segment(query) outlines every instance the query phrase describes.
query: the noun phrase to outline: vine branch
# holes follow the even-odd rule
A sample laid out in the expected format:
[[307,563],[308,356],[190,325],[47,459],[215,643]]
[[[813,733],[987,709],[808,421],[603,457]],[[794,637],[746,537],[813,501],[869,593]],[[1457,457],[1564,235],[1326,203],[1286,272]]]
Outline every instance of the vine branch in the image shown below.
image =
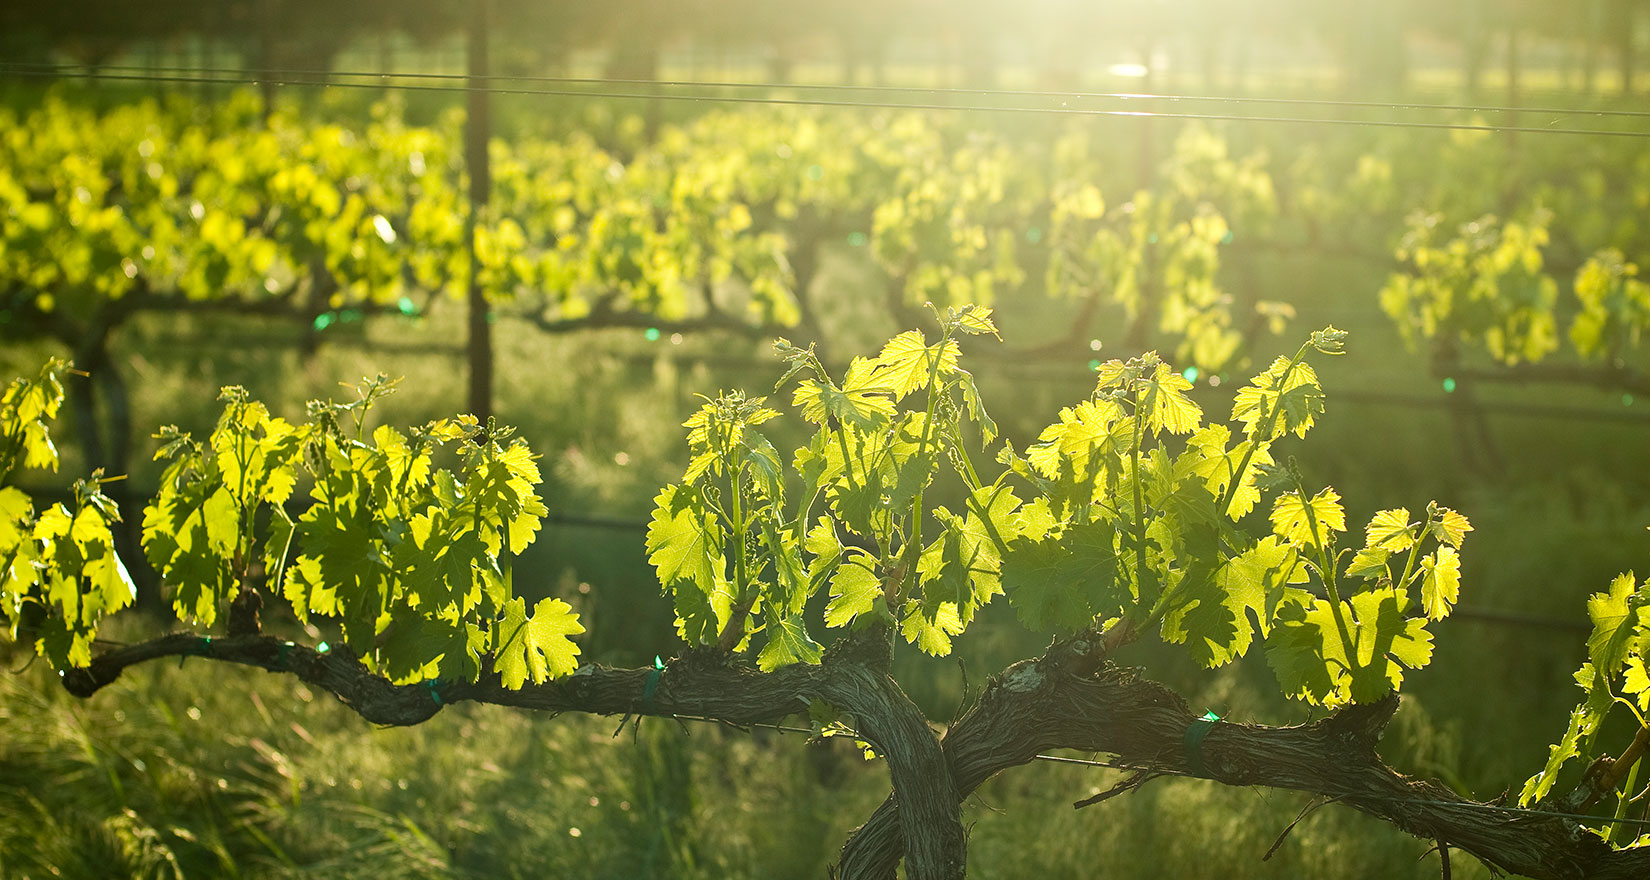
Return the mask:
[[485,673],[475,682],[445,680],[398,685],[374,673],[346,651],[321,652],[311,647],[261,635],[204,636],[190,632],[179,632],[102,653],[86,668],[65,670],[62,681],[68,692],[85,699],[113,682],[130,666],[167,657],[198,657],[294,674],[307,684],[331,693],[365,720],[378,724],[401,726],[426,722],[448,704],[464,701],[558,713],[575,712],[604,715],[693,715],[741,725],[770,724],[807,709],[809,700],[824,700],[853,717],[857,731],[887,759],[895,798],[895,821],[917,831],[902,842],[894,862],[904,859],[908,876],[922,880],[960,880],[964,875],[966,841],[960,818],[960,801],[938,739],[922,715],[877,662],[837,654],[821,665],[794,664],[768,673],[728,663],[727,656],[708,651],[694,652],[671,663],[648,694],[649,668],[621,669],[587,663],[570,676],[514,690],[505,687],[497,673]]
[[[1382,762],[1374,747],[1398,703],[1394,697],[1375,704],[1354,706],[1313,724],[1283,727],[1220,723],[1200,742],[1200,761],[1209,779],[1229,785],[1256,785],[1307,792],[1337,801],[1379,818],[1412,835],[1471,853],[1494,868],[1543,880],[1625,880],[1650,876],[1650,845],[1614,850],[1600,837],[1563,818],[1498,812],[1495,805],[1470,801],[1441,786],[1403,776]],[[1198,718],[1181,697],[1159,684],[1105,662],[1102,642],[1092,633],[1053,646],[1044,656],[1014,664],[990,680],[976,705],[948,731],[942,743],[960,794],[965,797],[998,772],[1030,761],[1046,750],[1060,748],[1109,753],[1138,770],[1193,775],[1184,744],[1186,728]],[[893,878],[903,828],[886,801],[848,841],[842,857],[845,875]]]

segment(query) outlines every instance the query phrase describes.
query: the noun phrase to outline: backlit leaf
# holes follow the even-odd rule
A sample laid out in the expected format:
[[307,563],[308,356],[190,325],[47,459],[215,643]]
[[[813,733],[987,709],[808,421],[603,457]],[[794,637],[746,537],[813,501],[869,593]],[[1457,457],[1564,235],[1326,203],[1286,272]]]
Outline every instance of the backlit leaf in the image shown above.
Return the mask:
[[901,632],[906,640],[931,656],[944,656],[950,653],[952,646],[951,638],[965,630],[954,603],[943,603],[930,614],[924,610],[921,602],[913,600],[906,603],[904,614],[901,624]]
[[1371,519],[1366,529],[1366,546],[1372,548],[1393,552],[1397,552],[1407,549],[1415,543],[1415,537],[1410,527],[1409,512],[1405,507],[1378,511]]
[[1423,606],[1429,619],[1438,620],[1446,617],[1459,599],[1460,577],[1459,556],[1450,546],[1442,546],[1434,553],[1422,558],[1421,563],[1423,574],[1422,578]]
[[1606,676],[1611,676],[1624,660],[1630,640],[1638,623],[1635,604],[1634,575],[1629,572],[1619,576],[1612,581],[1607,592],[1595,593],[1587,600],[1587,609],[1594,628],[1588,639],[1588,654],[1593,667]]
[[763,631],[768,639],[757,659],[758,667],[764,671],[771,671],[777,668],[795,663],[818,664],[822,655],[822,648],[808,634],[800,615],[777,616],[770,612]]
[[882,585],[874,570],[875,561],[861,549],[853,548],[831,578],[830,587],[830,600],[825,611],[825,621],[828,627],[840,627],[846,625],[856,618],[873,610],[876,600],[882,597]]
[[1471,525],[1466,516],[1448,508],[1438,508],[1439,518],[1432,526],[1432,533],[1441,542],[1457,548],[1461,546],[1465,533],[1473,530]]
[[1299,492],[1288,492],[1277,497],[1270,517],[1276,534],[1299,546],[1315,545],[1328,546],[1331,532],[1345,532],[1345,515],[1338,495],[1333,488],[1326,487],[1308,502],[1302,500]]
[[1166,431],[1175,434],[1187,434],[1196,429],[1202,421],[1202,409],[1184,393],[1192,388],[1192,383],[1163,363],[1158,363],[1151,379],[1146,385],[1143,401],[1147,408],[1147,425],[1153,432]]
[[516,597],[505,604],[502,617],[494,623],[494,670],[499,673],[505,688],[520,689],[528,680],[535,684],[572,673],[576,669],[579,647],[567,637],[585,632],[571,608],[560,599],[546,598],[537,603],[531,617],[527,617],[524,600]]
[[1118,575],[1113,526],[1103,521],[1067,527],[1059,536],[1036,541],[1022,540],[1012,544],[1002,560],[1002,583],[1010,603],[1028,629],[1041,632],[1073,632],[1087,626],[1099,615],[1117,613],[1123,606],[1128,590]]

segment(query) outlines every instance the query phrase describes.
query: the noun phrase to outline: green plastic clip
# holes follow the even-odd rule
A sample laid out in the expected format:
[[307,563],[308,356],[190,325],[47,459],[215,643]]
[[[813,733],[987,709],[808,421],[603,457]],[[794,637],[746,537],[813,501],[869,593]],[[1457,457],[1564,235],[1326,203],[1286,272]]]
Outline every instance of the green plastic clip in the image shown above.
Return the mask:
[[206,656],[208,652],[211,642],[210,637],[204,636],[200,636],[194,648],[180,655],[179,668],[181,669],[189,656]]
[[1208,734],[1222,718],[1212,711],[1206,711],[1204,715],[1190,724],[1185,731],[1183,742],[1186,761],[1190,773],[1195,776],[1209,778],[1209,774],[1201,755],[1201,746]]
[[654,667],[648,671],[648,676],[644,686],[641,702],[640,710],[642,714],[651,714],[652,708],[652,702],[664,669],[665,665],[660,657],[656,654]]
[[435,704],[439,707],[443,705],[443,701],[439,692],[439,679],[431,679],[426,682],[427,687]]

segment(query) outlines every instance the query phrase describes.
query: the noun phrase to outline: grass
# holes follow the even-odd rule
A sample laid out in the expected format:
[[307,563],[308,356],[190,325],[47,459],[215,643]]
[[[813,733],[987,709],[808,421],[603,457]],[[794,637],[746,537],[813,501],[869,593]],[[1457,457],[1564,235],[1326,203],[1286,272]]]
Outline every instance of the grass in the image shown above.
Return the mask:
[[[652,722],[614,734],[613,718],[547,718],[490,707],[459,705],[414,728],[373,729],[340,704],[287,677],[193,661],[136,668],[90,702],[67,697],[40,664],[0,679],[0,877],[386,877],[775,878],[822,876],[847,834],[886,794],[886,772],[841,741],[808,745],[803,736]],[[1419,861],[1425,846],[1374,820],[1332,807],[1302,823],[1264,866],[1259,859],[1307,800],[1303,795],[1169,779],[1100,806],[1074,812],[1067,804],[1117,781],[1118,773],[1035,762],[990,781],[965,807],[973,871],[982,877],[1103,876],[1323,876],[1391,878],[1435,876],[1437,860]],[[1401,760],[1448,759],[1455,742],[1412,706],[1401,715],[1388,744]],[[1240,675],[1226,675],[1204,696],[1233,703],[1261,699]]]
[[486,707],[456,706],[415,728],[373,729],[336,702],[287,677],[193,663],[181,667],[161,663],[133,671],[95,700],[81,703],[61,692],[39,666],[0,680],[0,877],[519,877],[566,876],[594,878],[815,876],[854,822],[880,800],[885,777],[846,751],[819,756],[797,736],[748,736],[699,725],[686,732],[660,722],[613,736],[613,719],[548,719]]

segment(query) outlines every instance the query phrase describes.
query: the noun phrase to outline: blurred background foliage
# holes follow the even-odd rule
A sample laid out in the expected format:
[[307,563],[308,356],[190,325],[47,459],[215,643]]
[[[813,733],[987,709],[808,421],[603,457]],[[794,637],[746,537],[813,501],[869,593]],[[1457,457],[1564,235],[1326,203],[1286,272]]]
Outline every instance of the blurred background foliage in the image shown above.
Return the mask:
[[[541,453],[551,516],[537,544],[514,564],[517,589],[575,605],[589,659],[634,666],[674,652],[671,615],[641,549],[649,498],[686,463],[680,422],[721,387],[764,393],[778,373],[766,340],[780,332],[845,361],[909,324],[912,306],[989,277],[1010,354],[975,345],[964,357],[1016,448],[1092,385],[1091,362],[1158,346],[1192,367],[1204,408],[1222,412],[1232,385],[1314,326],[1350,328],[1352,353],[1321,368],[1330,408],[1301,464],[1347,499],[1349,519],[1435,497],[1474,519],[1463,556],[1463,612],[1440,631],[1437,662],[1413,678],[1383,754],[1396,766],[1488,799],[1537,770],[1575,695],[1569,676],[1584,655],[1584,597],[1644,561],[1650,510],[1650,395],[1642,391],[1642,286],[1625,267],[1650,259],[1650,172],[1636,138],[871,110],[710,109],[690,101],[496,95],[494,211],[484,234],[538,262],[495,261],[496,411]],[[140,499],[156,480],[147,433],[163,423],[207,431],[220,385],[243,384],[280,414],[377,372],[406,377],[377,418],[413,424],[463,408],[463,309],[440,290],[462,285],[461,95],[291,86],[271,112],[226,84],[0,77],[6,220],[0,367],[8,377],[64,353],[127,386],[88,393],[60,428],[63,471],[25,480],[35,490],[117,461]],[[651,722],[613,739],[613,719],[545,718],[461,705],[412,730],[378,730],[293,681],[195,662],[138,669],[92,702],[75,702],[10,645],[0,686],[0,876],[388,876],[815,877],[886,791],[886,774],[845,743],[804,744],[804,735]],[[1339,122],[1415,120],[1405,100],[1524,108],[1426,118],[1525,126],[1580,124],[1539,106],[1632,111],[1649,14],[1637,1],[1337,4],[1273,0],[1140,3],[529,3],[493,2],[493,67],[499,74],[1374,100],[1315,114]],[[1433,876],[1425,845],[1348,811],[1326,810],[1303,823],[1265,865],[1258,861],[1305,797],[1171,779],[1082,812],[1066,806],[1116,781],[1114,772],[1038,763],[993,780],[965,807],[979,876]],[[131,6],[14,0],[0,10],[0,55],[6,65],[69,62],[164,77],[169,67],[462,73],[467,4],[259,0]],[[1042,649],[1001,602],[958,641],[958,662],[901,655],[898,677],[938,724],[987,673]],[[1211,675],[1144,646],[1123,658],[1229,718],[1276,723],[1304,720],[1256,661]],[[1136,319],[1119,278],[1156,270],[1145,300],[1207,288],[1242,338],[1197,348],[1195,330]],[[678,266],[692,249],[730,261],[729,280],[687,287],[678,312],[656,275],[601,260],[623,249]],[[148,136],[178,190],[148,198],[153,214],[99,227],[90,210],[142,203],[121,173]],[[203,183],[235,155],[268,184],[249,208]],[[314,227],[268,216],[300,167]],[[169,625],[155,604],[104,634],[130,640]],[[579,305],[622,289],[617,320],[578,325]],[[732,303],[735,329],[672,329],[669,322],[709,314]],[[1439,311],[1481,289],[1526,310]],[[1083,296],[1058,295],[1060,283],[1110,296],[1074,337]],[[1507,369],[1509,359],[1585,367],[1568,380]],[[1057,213],[1071,233],[1065,282],[1053,257]],[[548,261],[573,228],[588,246],[576,260]],[[1011,98],[930,92],[931,101],[988,105]],[[1600,129],[1635,132],[1641,119],[1589,118]],[[120,299],[118,277],[147,284],[146,299]],[[151,274],[146,245],[173,255]]]

